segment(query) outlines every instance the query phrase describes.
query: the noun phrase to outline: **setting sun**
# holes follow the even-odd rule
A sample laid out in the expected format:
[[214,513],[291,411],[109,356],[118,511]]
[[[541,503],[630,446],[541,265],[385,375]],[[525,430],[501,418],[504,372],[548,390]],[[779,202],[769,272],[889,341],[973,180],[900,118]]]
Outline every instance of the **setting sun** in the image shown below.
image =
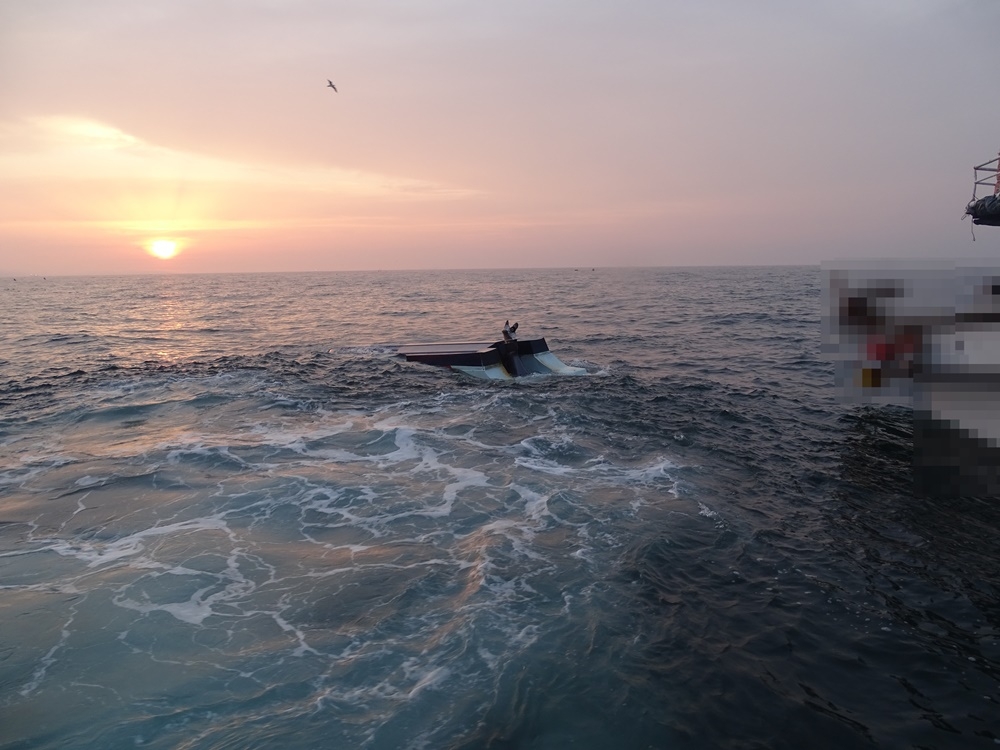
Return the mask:
[[150,242],[147,246],[147,249],[150,254],[160,259],[166,260],[175,257],[179,251],[179,247],[176,241],[165,239],[158,239]]

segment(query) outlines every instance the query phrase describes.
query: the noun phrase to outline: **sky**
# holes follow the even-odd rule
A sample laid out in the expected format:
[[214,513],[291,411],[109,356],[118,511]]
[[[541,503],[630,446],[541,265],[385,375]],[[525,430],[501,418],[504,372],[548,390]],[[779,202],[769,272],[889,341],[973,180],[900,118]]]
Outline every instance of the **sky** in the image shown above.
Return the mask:
[[374,270],[444,268],[816,264],[841,258],[1000,258],[1000,228],[972,227],[961,215],[972,195],[973,167],[1000,153],[1000,98],[996,86],[997,0],[510,0],[86,0],[0,0],[0,275]]

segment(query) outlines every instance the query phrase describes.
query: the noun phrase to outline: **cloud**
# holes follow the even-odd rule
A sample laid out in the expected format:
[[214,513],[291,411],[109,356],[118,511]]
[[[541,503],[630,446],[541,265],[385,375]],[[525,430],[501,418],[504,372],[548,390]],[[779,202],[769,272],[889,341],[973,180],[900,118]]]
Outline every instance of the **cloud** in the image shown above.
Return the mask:
[[250,190],[299,190],[351,197],[378,198],[396,200],[453,200],[479,195],[477,190],[412,178],[322,166],[294,166],[235,161],[163,147],[143,140],[106,123],[82,117],[61,115],[29,118],[0,127],[6,147],[0,153],[0,171],[3,181],[127,181],[146,184],[160,182],[219,183]]

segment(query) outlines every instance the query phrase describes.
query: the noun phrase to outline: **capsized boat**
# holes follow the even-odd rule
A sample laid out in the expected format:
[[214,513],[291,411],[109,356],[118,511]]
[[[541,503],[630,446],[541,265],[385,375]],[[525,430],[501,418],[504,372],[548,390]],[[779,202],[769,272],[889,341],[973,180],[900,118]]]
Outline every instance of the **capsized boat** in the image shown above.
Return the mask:
[[507,321],[504,326],[502,340],[493,342],[437,342],[408,344],[398,347],[397,354],[408,360],[452,369],[478,378],[499,380],[538,374],[585,375],[586,369],[563,364],[550,350],[544,338],[518,340],[516,336],[517,322],[512,325]]

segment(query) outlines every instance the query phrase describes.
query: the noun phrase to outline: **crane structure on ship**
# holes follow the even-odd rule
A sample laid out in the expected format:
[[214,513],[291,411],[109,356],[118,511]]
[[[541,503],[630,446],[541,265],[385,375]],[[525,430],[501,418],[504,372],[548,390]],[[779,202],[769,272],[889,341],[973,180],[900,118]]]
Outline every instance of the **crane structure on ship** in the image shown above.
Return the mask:
[[[974,225],[1000,226],[1000,154],[998,157],[974,167],[974,182],[972,198],[965,210],[965,215],[971,216]],[[993,187],[993,194],[977,199],[977,191],[981,187]]]

